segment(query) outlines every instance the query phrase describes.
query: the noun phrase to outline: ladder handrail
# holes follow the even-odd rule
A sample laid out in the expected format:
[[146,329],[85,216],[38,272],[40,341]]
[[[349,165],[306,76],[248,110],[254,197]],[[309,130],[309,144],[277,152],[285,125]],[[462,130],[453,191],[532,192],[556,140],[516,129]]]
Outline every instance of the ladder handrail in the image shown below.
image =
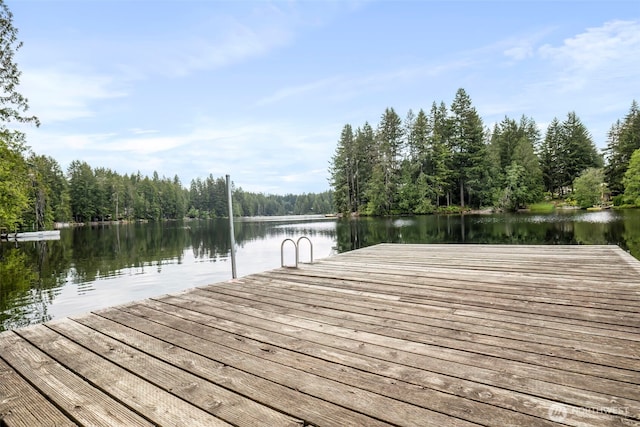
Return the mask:
[[[305,236],[301,236],[295,241],[290,238],[286,238],[282,241],[281,246],[281,267],[298,268],[299,260],[300,259],[299,254],[299,247],[300,243],[303,239],[309,241],[310,253],[310,264],[313,264],[313,244],[309,237]],[[284,247],[287,242],[293,243],[295,251],[295,266],[286,266],[284,262]]]
[[313,245],[309,237],[305,236],[302,236],[297,239],[296,246],[296,258],[299,262],[299,253],[300,241],[304,239],[308,241],[310,246],[310,264],[313,264]]
[[290,267],[292,266],[285,266],[284,261],[284,246],[287,241],[289,241],[294,244],[295,252],[295,266],[293,266],[293,268],[297,268],[298,266],[298,248],[296,243],[293,239],[289,238],[287,238],[282,241],[281,246],[281,267]]

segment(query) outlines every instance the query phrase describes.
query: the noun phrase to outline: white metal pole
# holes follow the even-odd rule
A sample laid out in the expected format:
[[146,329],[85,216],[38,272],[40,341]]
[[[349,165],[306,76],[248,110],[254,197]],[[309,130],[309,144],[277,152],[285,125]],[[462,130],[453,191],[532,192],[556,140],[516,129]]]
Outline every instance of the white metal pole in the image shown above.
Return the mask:
[[233,219],[232,194],[231,182],[229,173],[226,176],[226,181],[228,200],[228,210],[230,233],[231,254],[232,270],[232,277],[233,279],[237,278],[236,268],[235,249],[235,239]]

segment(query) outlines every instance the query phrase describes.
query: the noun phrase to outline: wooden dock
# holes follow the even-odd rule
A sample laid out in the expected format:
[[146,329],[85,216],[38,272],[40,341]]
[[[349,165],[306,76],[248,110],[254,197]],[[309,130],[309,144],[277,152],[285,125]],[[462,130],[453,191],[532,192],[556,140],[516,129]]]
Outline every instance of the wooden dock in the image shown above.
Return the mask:
[[400,245],[382,244],[324,259],[297,269],[280,269],[203,287],[0,334],[0,426],[59,426],[380,426],[640,426],[640,262],[615,246]]

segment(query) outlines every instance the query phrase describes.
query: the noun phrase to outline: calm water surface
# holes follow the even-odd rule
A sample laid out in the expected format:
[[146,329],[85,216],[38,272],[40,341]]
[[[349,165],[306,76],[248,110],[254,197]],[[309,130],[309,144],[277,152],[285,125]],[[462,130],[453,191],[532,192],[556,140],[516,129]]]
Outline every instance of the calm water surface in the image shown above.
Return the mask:
[[[86,227],[62,230],[60,241],[0,243],[0,330],[15,328],[96,309],[231,279],[229,228],[225,219],[185,223],[136,224]],[[237,267],[239,276],[280,267],[280,245],[283,239],[307,236],[313,241],[315,259],[383,242],[405,243],[572,244],[617,244],[640,260],[640,210],[590,212],[575,211],[541,215],[525,214],[466,215],[462,216],[430,216],[377,219],[366,218],[350,220],[322,219],[290,219],[279,221],[238,221],[234,224],[237,247]],[[285,258],[287,264],[293,263],[293,249],[288,245]],[[302,243],[301,261],[308,260],[308,246]]]

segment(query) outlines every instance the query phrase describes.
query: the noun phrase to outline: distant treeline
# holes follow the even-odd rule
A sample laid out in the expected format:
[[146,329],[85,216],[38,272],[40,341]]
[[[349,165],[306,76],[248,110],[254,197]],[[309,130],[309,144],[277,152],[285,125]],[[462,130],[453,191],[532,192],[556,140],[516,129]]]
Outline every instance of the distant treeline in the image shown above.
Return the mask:
[[[192,181],[189,189],[185,188],[177,175],[172,178],[160,177],[156,171],[152,177],[142,176],[140,172],[122,175],[108,168],[92,168],[88,163],[77,160],[72,162],[65,174],[54,158],[32,154],[28,157],[13,156],[13,171],[28,182],[24,189],[25,208],[12,217],[0,215],[0,226],[13,229],[18,223],[30,228],[44,229],[52,227],[54,222],[82,222],[116,220],[148,220],[155,221],[188,217],[199,218],[228,217],[226,182],[224,178],[215,178],[211,175],[203,180],[199,178]],[[321,214],[333,212],[332,194],[328,191],[320,194],[284,195],[268,195],[243,191],[242,188],[234,188],[232,194],[234,205],[234,215],[239,216],[305,214]]]
[[[350,123],[343,127],[330,167],[331,180],[337,211],[345,213],[357,212],[369,215],[420,214],[451,210],[455,207],[496,207],[508,210],[514,210],[543,199],[565,195],[569,192],[587,206],[604,194],[621,195],[634,186],[624,184],[631,182],[636,175],[629,166],[632,153],[640,147],[640,114],[635,100],[626,117],[610,128],[605,165],[603,155],[598,152],[590,134],[575,112],[568,113],[564,122],[553,118],[543,137],[534,119],[524,116],[517,120],[507,117],[491,129],[486,128],[464,89],[459,89],[450,107],[434,102],[428,112],[421,109],[417,114],[410,110],[403,121],[393,108],[387,108],[375,128],[368,123],[354,129]],[[640,195],[630,191],[626,196],[629,201],[639,200]],[[579,191],[573,192],[577,178]]]

